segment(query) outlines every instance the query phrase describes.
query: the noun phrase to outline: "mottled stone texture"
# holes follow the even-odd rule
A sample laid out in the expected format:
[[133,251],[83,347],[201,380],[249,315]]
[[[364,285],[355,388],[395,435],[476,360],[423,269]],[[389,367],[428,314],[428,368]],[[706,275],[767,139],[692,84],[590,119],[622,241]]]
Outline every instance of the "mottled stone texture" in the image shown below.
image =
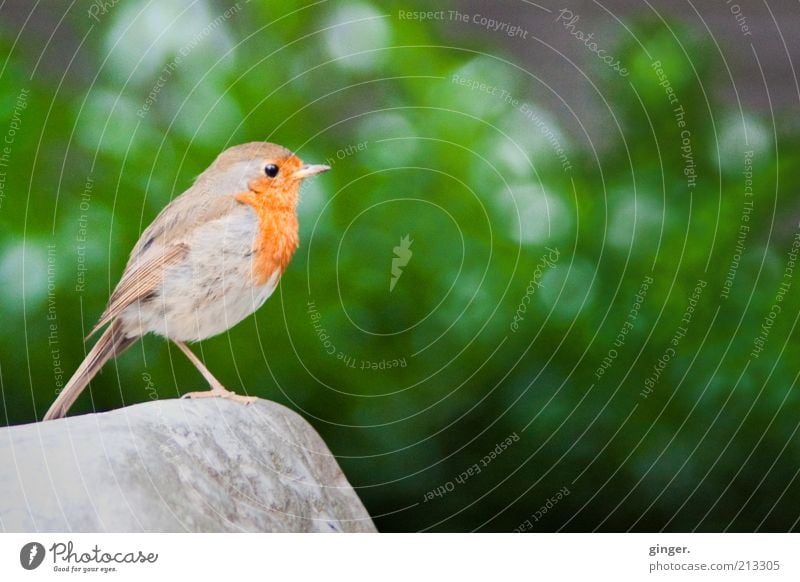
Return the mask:
[[323,441],[312,427],[297,414],[276,403],[260,400],[248,406],[218,399],[153,401],[113,411],[35,424],[0,429],[0,531],[161,532],[294,532],[375,531],[372,521]]

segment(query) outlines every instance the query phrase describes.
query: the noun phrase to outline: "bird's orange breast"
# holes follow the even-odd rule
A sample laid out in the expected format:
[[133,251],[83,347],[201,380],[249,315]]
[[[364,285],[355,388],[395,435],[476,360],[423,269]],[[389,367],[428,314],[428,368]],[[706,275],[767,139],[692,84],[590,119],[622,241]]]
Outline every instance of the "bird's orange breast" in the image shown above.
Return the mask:
[[298,222],[295,209],[279,204],[270,203],[269,197],[261,193],[249,191],[236,195],[237,200],[252,207],[256,214],[258,221],[257,231],[253,244],[254,259],[253,266],[253,274],[257,284],[262,285],[277,271],[281,273],[286,269],[299,243]]

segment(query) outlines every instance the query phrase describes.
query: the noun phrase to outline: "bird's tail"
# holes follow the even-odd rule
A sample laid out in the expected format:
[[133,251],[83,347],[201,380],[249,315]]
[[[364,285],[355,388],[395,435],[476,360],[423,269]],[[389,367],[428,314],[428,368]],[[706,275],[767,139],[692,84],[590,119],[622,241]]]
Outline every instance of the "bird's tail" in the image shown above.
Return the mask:
[[114,321],[104,332],[60,393],[45,415],[43,420],[50,420],[64,417],[73,403],[103,365],[110,359],[118,355],[136,341],[137,337],[126,337],[119,321]]

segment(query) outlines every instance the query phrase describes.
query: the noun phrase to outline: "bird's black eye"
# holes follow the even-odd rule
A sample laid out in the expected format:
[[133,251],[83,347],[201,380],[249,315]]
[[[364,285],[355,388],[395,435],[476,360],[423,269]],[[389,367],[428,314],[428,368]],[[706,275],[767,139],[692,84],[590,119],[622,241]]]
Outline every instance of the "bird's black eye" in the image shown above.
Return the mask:
[[273,164],[267,164],[264,169],[265,174],[269,177],[272,178],[276,177],[279,173],[279,169],[277,165]]

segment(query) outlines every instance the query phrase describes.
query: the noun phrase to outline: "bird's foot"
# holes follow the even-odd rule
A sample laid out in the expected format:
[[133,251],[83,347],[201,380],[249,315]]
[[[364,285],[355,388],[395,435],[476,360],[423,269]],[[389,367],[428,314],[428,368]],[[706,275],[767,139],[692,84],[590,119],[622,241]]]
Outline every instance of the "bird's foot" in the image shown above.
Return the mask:
[[250,404],[256,401],[258,397],[240,395],[228,390],[221,386],[217,387],[213,387],[211,390],[205,391],[191,392],[183,395],[180,399],[211,398],[222,398],[245,404]]

